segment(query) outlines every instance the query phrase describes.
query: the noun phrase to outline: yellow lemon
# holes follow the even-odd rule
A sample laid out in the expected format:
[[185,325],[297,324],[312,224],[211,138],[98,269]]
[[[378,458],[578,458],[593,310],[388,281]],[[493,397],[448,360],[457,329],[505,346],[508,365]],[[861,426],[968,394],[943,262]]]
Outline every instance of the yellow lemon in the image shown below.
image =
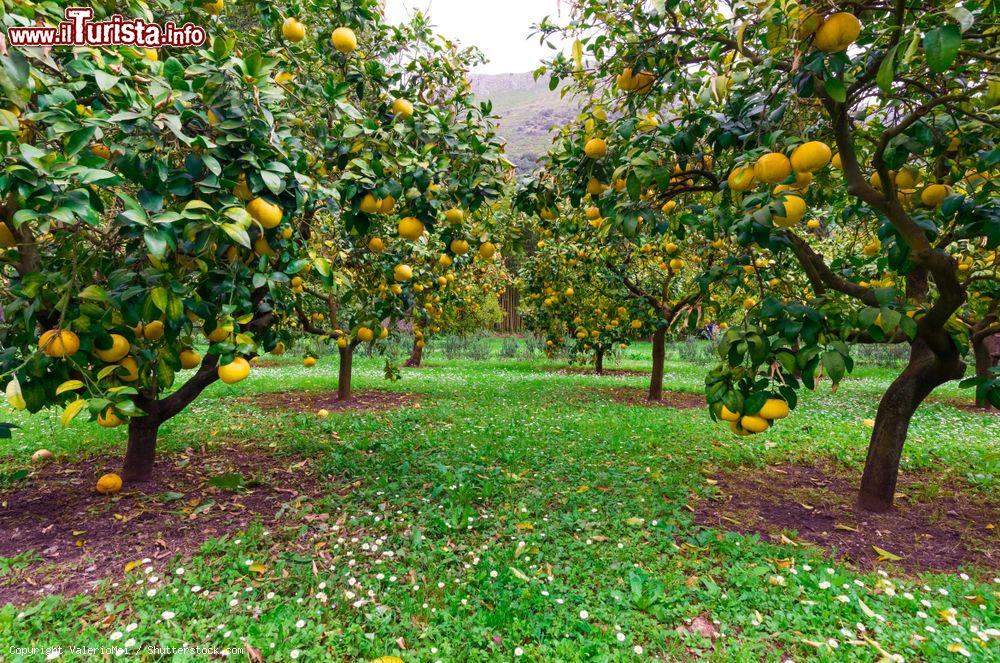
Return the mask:
[[98,493],[108,495],[118,493],[122,487],[122,480],[120,476],[114,473],[109,473],[100,477],[96,484],[96,490]]
[[781,399],[768,399],[757,415],[767,420],[779,420],[785,418],[789,415],[790,410],[787,402]]
[[607,146],[606,141],[600,138],[592,138],[586,144],[584,150],[587,157],[596,160],[603,158],[607,151]]
[[754,186],[756,179],[754,172],[754,167],[749,165],[735,168],[731,171],[727,179],[727,183],[730,189],[737,192],[744,192],[750,189]]
[[830,53],[840,52],[845,50],[860,37],[862,26],[857,17],[848,12],[837,12],[826,18],[815,32],[813,39],[813,45],[819,50]]
[[729,422],[735,422],[739,421],[741,415],[739,413],[735,413],[731,411],[724,405],[722,405],[720,415],[719,415],[722,420]]
[[397,98],[393,101],[392,108],[394,116],[406,119],[412,116],[414,112],[414,107],[411,101],[401,98]]
[[796,173],[805,172],[811,173],[819,170],[829,164],[832,158],[832,151],[826,144],[820,141],[810,141],[797,146],[793,151],[790,158],[790,162],[793,169]]
[[792,169],[790,161],[784,154],[776,152],[771,152],[760,157],[754,165],[754,174],[757,180],[771,184],[778,184],[787,178],[791,173]]
[[372,193],[369,192],[364,195],[359,206],[360,211],[366,214],[375,214],[379,212],[381,201],[375,197]]
[[228,364],[219,367],[217,372],[220,379],[227,384],[234,384],[241,381],[249,376],[251,367],[248,361],[244,358],[240,357],[236,357],[233,361]]
[[464,220],[464,213],[462,209],[456,208],[450,208],[445,212],[445,216],[447,221],[452,224],[461,224]]
[[317,362],[317,358],[310,356],[303,358],[303,367],[310,368],[316,366]]
[[374,237],[369,240],[368,245],[369,250],[375,253],[381,253],[384,249],[384,243],[382,239],[378,237]]
[[374,338],[374,334],[373,330],[367,327],[360,327],[357,332],[357,338],[362,342],[371,342]]
[[931,184],[922,191],[920,197],[923,204],[928,207],[939,207],[946,197],[950,194],[951,190],[948,186],[940,184]]
[[100,360],[109,363],[116,363],[129,354],[131,347],[130,343],[125,337],[118,334],[111,334],[112,346],[105,350],[95,348],[94,353]]
[[801,197],[794,195],[785,195],[781,197],[781,201],[784,207],[784,216],[774,215],[773,220],[774,224],[778,226],[787,228],[796,225],[804,215],[807,209],[807,205]]
[[739,424],[743,429],[751,433],[759,433],[768,429],[771,423],[759,416],[745,416],[740,419]]
[[153,341],[159,341],[164,335],[165,328],[163,321],[155,320],[147,323],[143,326],[143,335],[146,340]]
[[466,240],[462,239],[456,239],[451,242],[450,247],[451,251],[457,255],[465,255],[470,250],[469,244]]
[[248,203],[246,209],[252,218],[259,222],[262,227],[266,229],[271,229],[277,227],[281,222],[283,213],[280,207],[261,198],[255,198]]
[[123,376],[119,374],[118,378],[125,382],[136,382],[139,378],[139,369],[138,364],[135,358],[131,356],[127,356],[117,364],[128,372]]
[[338,27],[331,35],[331,42],[335,49],[339,52],[347,54],[354,52],[357,48],[358,42],[355,34],[353,30],[347,27]]
[[489,260],[493,258],[496,252],[496,248],[494,244],[487,241],[480,245],[479,249],[479,253],[480,257],[486,260]]
[[282,24],[282,33],[285,39],[291,42],[296,43],[301,42],[305,37],[306,31],[304,25],[295,18],[293,17],[287,17]]
[[414,217],[405,217],[399,221],[397,228],[399,235],[405,239],[416,240],[420,238],[424,231],[424,224],[419,220]]
[[403,264],[395,265],[394,272],[394,279],[398,282],[405,282],[411,280],[413,275],[412,269],[410,266]]
[[107,428],[114,428],[122,425],[123,421],[117,416],[112,407],[108,407],[97,416],[97,423],[101,426]]

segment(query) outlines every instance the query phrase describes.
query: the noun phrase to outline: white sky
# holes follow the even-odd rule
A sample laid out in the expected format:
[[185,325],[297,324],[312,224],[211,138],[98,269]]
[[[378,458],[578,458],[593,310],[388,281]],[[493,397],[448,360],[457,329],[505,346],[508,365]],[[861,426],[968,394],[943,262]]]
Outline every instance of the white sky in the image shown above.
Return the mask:
[[[560,17],[560,0],[386,0],[386,17],[391,22],[400,22],[415,11],[422,11],[429,16],[439,33],[465,46],[477,46],[486,56],[489,62],[476,69],[476,73],[517,73],[530,71],[538,67],[541,61],[554,55],[556,51],[539,42],[538,38],[528,39],[533,25],[546,16]],[[565,18],[565,6],[561,17]]]

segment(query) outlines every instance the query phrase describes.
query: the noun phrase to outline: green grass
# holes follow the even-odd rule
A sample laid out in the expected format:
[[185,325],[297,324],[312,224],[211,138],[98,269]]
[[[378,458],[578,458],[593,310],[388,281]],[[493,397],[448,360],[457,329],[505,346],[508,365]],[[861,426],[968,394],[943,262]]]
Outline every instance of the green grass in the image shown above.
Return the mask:
[[[163,453],[238,438],[310,459],[332,486],[359,485],[342,496],[331,492],[290,512],[287,526],[266,531],[259,527],[207,542],[196,556],[156,566],[152,587],[141,568],[90,598],[51,597],[27,608],[0,608],[0,659],[20,660],[8,646],[255,646],[267,660],[356,660],[396,654],[406,661],[533,660],[537,661],[628,660],[879,660],[881,650],[912,660],[965,660],[960,648],[979,661],[998,656],[997,635],[976,635],[999,627],[996,571],[905,578],[895,574],[857,574],[815,550],[771,545],[756,538],[695,527],[687,507],[693,496],[713,493],[703,473],[733,466],[832,456],[857,471],[863,461],[868,431],[861,422],[872,416],[893,371],[863,367],[832,396],[828,384],[806,397],[794,415],[763,435],[742,442],[698,412],[609,404],[587,389],[596,385],[643,386],[643,377],[570,375],[554,372],[550,361],[449,361],[432,352],[427,370],[405,371],[402,382],[384,382],[381,359],[357,359],[356,386],[420,393],[420,407],[375,414],[338,414],[326,419],[255,411],[226,399],[236,394],[335,388],[336,360],[328,356],[310,371],[288,356],[281,368],[260,369],[238,387],[218,385],[162,430]],[[904,471],[931,469],[986,493],[997,491],[1000,419],[932,403],[918,411],[904,458]],[[105,431],[81,421],[62,432],[55,415],[22,416],[0,408],[0,416],[23,426],[0,446],[0,472],[20,468],[41,441],[61,458],[121,453],[123,431]],[[667,389],[700,392],[705,368],[672,357],[667,366]],[[723,635],[713,643],[676,628],[707,612]],[[631,347],[616,367],[647,368],[648,344]],[[268,573],[252,573],[249,563],[264,563]],[[124,658],[157,658],[135,650]],[[203,660],[189,652],[172,660]],[[775,562],[793,557],[790,570]],[[65,651],[62,659],[88,659]]]

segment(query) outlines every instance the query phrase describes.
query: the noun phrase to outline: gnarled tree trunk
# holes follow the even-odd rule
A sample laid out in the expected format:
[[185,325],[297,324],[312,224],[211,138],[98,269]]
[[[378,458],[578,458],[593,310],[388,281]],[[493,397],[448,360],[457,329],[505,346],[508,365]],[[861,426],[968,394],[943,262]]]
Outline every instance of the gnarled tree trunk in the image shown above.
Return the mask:
[[411,354],[405,364],[406,367],[419,367],[421,366],[423,351],[423,347],[415,337],[412,349]]
[[603,375],[604,368],[603,364],[604,360],[604,350],[599,349],[595,353],[595,375]]
[[128,426],[128,442],[122,470],[122,478],[127,483],[141,483],[151,478],[154,466],[158,431],[162,424],[181,412],[211,384],[218,380],[217,365],[217,357],[208,354],[196,373],[185,384],[165,398],[159,399],[155,390],[143,390],[134,400],[136,405],[146,415],[131,417]]
[[887,390],[880,403],[873,430],[858,498],[859,507],[868,511],[885,512],[892,508],[897,481],[900,459],[911,419],[918,407],[935,388],[947,382],[961,378],[966,370],[956,348],[948,356],[937,356],[919,337],[912,346],[910,359],[906,368]]
[[[986,343],[986,338],[973,340],[973,349],[975,361],[975,367],[976,377],[983,378],[988,378],[993,364],[993,359],[989,349]],[[976,402],[977,406],[986,409],[990,408],[990,404],[983,399],[977,398]]]
[[662,401],[665,357],[665,343],[666,329],[659,329],[652,335],[652,371],[650,381],[648,396],[648,400],[653,401]]
[[353,342],[345,347],[339,349],[340,360],[338,378],[338,400],[346,401],[350,399],[351,395],[352,367],[354,346]]
[[154,465],[158,430],[162,422],[158,416],[148,415],[144,417],[135,417],[130,420],[128,427],[128,440],[126,453],[123,465],[123,480],[130,483],[143,482],[151,477]]

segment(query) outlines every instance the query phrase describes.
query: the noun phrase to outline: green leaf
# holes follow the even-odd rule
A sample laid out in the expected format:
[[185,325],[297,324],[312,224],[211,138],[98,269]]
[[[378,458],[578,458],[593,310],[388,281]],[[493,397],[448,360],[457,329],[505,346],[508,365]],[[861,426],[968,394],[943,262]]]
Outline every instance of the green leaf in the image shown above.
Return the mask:
[[836,77],[828,76],[825,80],[825,89],[830,98],[839,103],[844,103],[847,97],[846,92],[846,88],[842,80]]
[[950,24],[928,31],[924,36],[923,44],[929,68],[936,73],[941,73],[949,69],[957,56],[961,40],[961,33],[958,25]]
[[844,377],[846,370],[846,366],[842,355],[835,351],[828,351],[822,354],[822,364],[827,374],[835,385],[839,383]]
[[879,67],[878,72],[876,77],[876,81],[880,89],[887,94],[891,92],[892,83],[894,78],[895,68],[895,57],[898,44],[892,47],[885,55]]
[[120,77],[112,75],[100,70],[96,70],[94,73],[95,80],[98,86],[101,91],[107,91],[116,85],[119,81]]

